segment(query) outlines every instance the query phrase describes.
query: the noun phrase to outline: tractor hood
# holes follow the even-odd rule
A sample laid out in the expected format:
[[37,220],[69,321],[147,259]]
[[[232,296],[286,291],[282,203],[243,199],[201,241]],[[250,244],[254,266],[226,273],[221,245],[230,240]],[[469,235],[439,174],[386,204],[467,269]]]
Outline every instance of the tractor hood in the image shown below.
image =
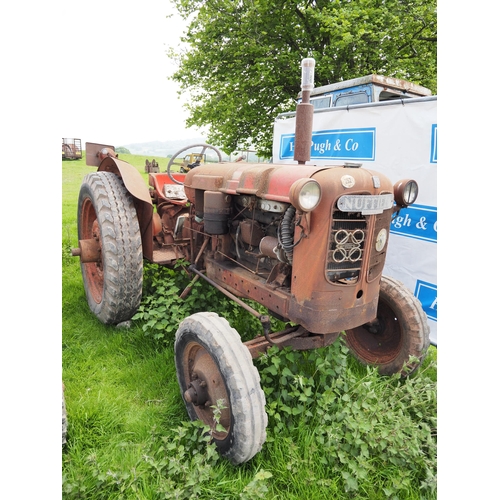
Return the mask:
[[319,166],[259,164],[222,163],[204,165],[193,169],[186,175],[184,183],[185,192],[190,201],[194,202],[194,190],[213,191],[218,191],[232,195],[254,195],[264,199],[289,203],[289,191],[293,183],[299,179],[312,177],[315,173],[332,167]]
[[284,164],[263,164],[217,163],[196,167],[186,174],[184,184],[185,194],[190,201],[196,204],[195,191],[217,191],[230,195],[253,195],[262,199],[286,203],[291,203],[289,195],[291,186],[299,179],[315,178],[321,185],[324,192],[328,192],[331,199],[335,199],[342,194],[354,193],[363,194],[371,193],[376,195],[393,192],[393,186],[387,177],[383,175],[364,168],[351,168],[339,165],[333,166],[324,166]]

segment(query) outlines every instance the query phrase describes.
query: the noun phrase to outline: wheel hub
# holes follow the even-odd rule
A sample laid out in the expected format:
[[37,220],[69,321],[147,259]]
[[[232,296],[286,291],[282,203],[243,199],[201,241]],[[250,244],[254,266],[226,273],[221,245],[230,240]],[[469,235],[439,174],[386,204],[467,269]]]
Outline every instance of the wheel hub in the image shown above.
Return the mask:
[[385,329],[385,323],[383,319],[381,318],[377,318],[371,322],[365,324],[362,326],[372,334],[376,334],[380,335],[384,333]]
[[209,396],[206,382],[199,379],[195,379],[190,382],[187,389],[184,393],[184,397],[186,401],[195,405],[196,406],[206,405],[210,403],[209,400]]
[[348,331],[348,344],[351,350],[355,351],[358,357],[368,364],[385,364],[389,363],[397,357],[401,349],[402,341],[401,325],[391,308],[387,303],[381,300],[379,301],[377,318],[373,321]]
[[[227,392],[223,377],[216,363],[207,350],[202,346],[195,342],[191,342],[187,346],[183,353],[183,365],[185,369],[186,384],[183,396],[186,403],[192,405],[198,418],[204,422],[208,426],[213,427],[216,420],[226,430],[214,432],[218,439],[224,439],[229,431],[231,424],[231,412],[229,402],[229,396]],[[213,405],[217,405],[220,401],[225,407],[217,417],[212,407]]]

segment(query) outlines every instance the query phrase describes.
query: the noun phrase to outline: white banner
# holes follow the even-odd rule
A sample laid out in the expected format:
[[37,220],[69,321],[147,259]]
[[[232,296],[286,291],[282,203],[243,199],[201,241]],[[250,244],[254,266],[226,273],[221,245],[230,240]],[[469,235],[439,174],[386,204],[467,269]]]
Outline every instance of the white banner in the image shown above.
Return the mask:
[[[385,274],[400,280],[418,297],[428,317],[431,330],[431,342],[437,346],[437,96],[327,109],[315,112],[313,124],[313,143],[311,147],[311,161],[307,164],[322,165],[342,165],[346,162],[362,163],[363,167],[384,173],[394,183],[400,179],[412,178],[419,183],[419,193],[416,205],[403,210],[392,222],[389,250],[384,270]],[[273,163],[295,163],[293,159],[295,116],[276,120],[274,127],[273,150]]]

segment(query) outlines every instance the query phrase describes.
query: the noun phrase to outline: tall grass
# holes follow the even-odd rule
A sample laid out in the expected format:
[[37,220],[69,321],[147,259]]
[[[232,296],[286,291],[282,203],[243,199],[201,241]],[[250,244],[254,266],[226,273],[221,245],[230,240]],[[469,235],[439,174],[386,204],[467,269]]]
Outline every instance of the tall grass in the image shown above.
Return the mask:
[[[269,418],[268,437],[262,451],[249,462],[237,467],[220,458],[198,423],[189,423],[176,380],[173,352],[173,342],[178,316],[167,316],[169,328],[153,331],[147,325],[143,315],[132,321],[131,327],[122,329],[103,325],[91,314],[85,299],[78,259],[70,256],[70,248],[77,246],[76,212],[79,187],[85,174],[96,169],[85,166],[85,159],[62,163],[62,357],[68,421],[67,443],[62,452],[62,493],[66,499],[153,499],[176,498],[225,499],[386,499],[436,499],[436,391],[437,351],[432,346],[428,357],[416,375],[405,380],[379,376],[374,370],[360,365],[349,355],[342,340],[327,348],[308,352],[271,351],[255,362],[261,375]],[[142,312],[155,319],[155,308],[161,301],[157,294],[159,282],[168,286],[179,286],[180,277],[147,265]],[[252,321],[245,312],[217,296],[207,295],[217,311],[230,319],[233,326],[240,330],[252,330]],[[119,155],[138,168],[145,179],[144,166],[146,157]],[[161,171],[165,171],[167,159],[158,159]],[[200,299],[185,306],[194,308],[202,302],[200,291]]]

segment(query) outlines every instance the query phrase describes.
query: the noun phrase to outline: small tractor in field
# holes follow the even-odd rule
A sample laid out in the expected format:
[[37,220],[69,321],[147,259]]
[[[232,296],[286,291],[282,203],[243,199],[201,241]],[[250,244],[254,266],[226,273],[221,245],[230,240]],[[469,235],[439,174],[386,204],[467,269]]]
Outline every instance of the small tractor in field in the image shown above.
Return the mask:
[[192,153],[190,154],[185,156],[183,163],[180,170],[182,173],[186,173],[193,168],[197,167],[204,163],[205,163],[205,155],[201,154]]
[[[314,59],[302,60],[302,100],[297,107],[294,158],[297,164],[205,163],[184,173],[171,171],[149,174],[149,189],[136,168],[118,158],[110,145],[86,143],[87,164],[98,168],[83,179],[78,202],[78,246],[72,253],[80,258],[84,286],[90,310],[105,324],[117,324],[131,318],[141,304],[144,260],[173,268],[179,259],[187,260],[193,278],[205,280],[259,319],[263,333],[245,343],[227,321],[212,312],[199,312],[183,320],[175,335],[175,361],[180,390],[190,418],[212,425],[217,401],[225,401],[213,437],[221,454],[235,464],[246,462],[260,450],[266,438],[267,419],[264,394],[253,359],[273,346],[305,350],[330,345],[343,331],[351,353],[363,363],[378,367],[381,374],[407,373],[417,368],[429,347],[429,327],[420,303],[401,282],[383,275],[391,220],[401,209],[414,203],[418,193],[417,183],[410,179],[392,182],[382,174],[351,164],[323,166],[309,165],[313,110],[308,98],[313,86]],[[270,315],[281,319],[288,326],[283,331],[271,332]],[[241,299],[249,299],[265,306],[269,315],[263,315]],[[204,149],[213,149],[220,156],[219,150],[206,144]]]
[[[215,148],[206,144],[194,144],[183,148],[175,153],[170,160],[167,167],[167,171],[178,171],[182,173],[187,173],[192,169],[204,164],[207,162],[207,157],[206,152],[207,148],[213,149],[217,154],[219,162],[222,158],[221,153]],[[197,152],[192,151],[197,148],[201,148],[201,151]],[[189,151],[188,154],[184,152]]]

